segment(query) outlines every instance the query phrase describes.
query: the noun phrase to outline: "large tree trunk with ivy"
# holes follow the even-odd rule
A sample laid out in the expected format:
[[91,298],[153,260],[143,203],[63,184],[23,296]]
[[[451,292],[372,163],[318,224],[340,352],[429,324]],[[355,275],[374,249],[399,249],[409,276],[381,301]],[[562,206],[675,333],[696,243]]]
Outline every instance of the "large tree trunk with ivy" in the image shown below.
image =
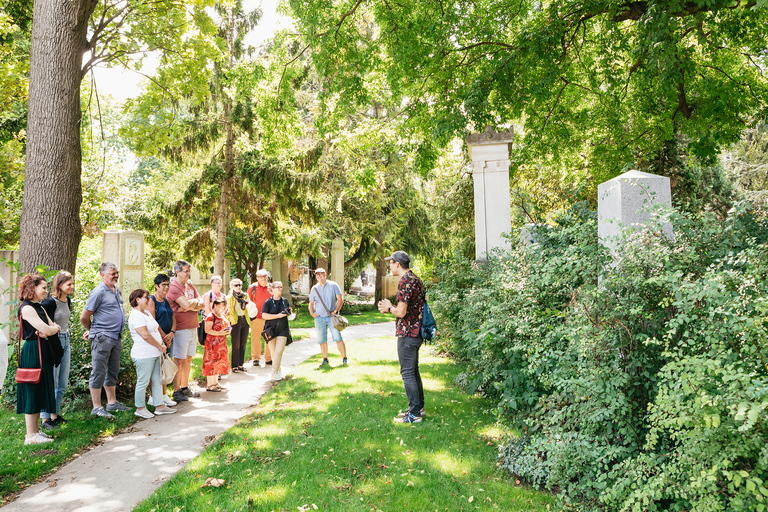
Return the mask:
[[83,75],[82,60],[87,45],[86,36],[88,20],[97,4],[97,0],[35,0],[32,33],[29,90],[25,178],[20,229],[20,258],[22,271],[32,271],[38,264],[74,272],[81,231],[79,212],[82,201],[80,127],[81,115],[80,86]]

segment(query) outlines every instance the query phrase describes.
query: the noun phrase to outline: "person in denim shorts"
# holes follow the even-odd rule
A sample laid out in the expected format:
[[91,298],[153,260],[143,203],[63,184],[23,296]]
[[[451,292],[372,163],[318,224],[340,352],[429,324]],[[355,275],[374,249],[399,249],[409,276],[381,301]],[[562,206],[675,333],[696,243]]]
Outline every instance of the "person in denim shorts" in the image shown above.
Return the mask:
[[[309,296],[309,313],[314,318],[317,335],[323,359],[321,367],[329,365],[327,338],[327,330],[330,330],[333,341],[337,342],[337,347],[343,359],[343,365],[347,364],[346,348],[340,331],[333,327],[331,316],[340,312],[343,302],[343,295],[337,283],[327,280],[326,270],[319,268],[314,271],[318,284],[313,287]],[[321,300],[325,306],[320,304]]]
[[[125,320],[125,314],[122,296],[118,286],[119,272],[114,263],[103,262],[99,270],[102,280],[90,293],[80,319],[81,323],[85,329],[84,338],[91,343],[92,369],[89,381],[89,386],[93,407],[91,415],[113,419],[112,412],[129,410],[126,406],[116,400],[116,386],[122,348],[121,336]],[[103,386],[108,400],[106,408],[101,405],[101,392]]]

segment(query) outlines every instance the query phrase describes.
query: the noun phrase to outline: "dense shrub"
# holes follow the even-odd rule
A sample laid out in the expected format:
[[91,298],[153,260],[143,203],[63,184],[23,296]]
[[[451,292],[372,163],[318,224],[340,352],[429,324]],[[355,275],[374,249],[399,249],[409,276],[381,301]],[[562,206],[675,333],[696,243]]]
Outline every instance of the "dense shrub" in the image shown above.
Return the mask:
[[439,342],[466,365],[465,383],[495,400],[501,419],[520,436],[500,447],[500,464],[533,484],[557,491],[566,506],[583,510],[761,510],[767,497],[768,457],[765,411],[768,406],[768,343],[764,321],[768,312],[767,226],[744,205],[738,205],[723,222],[710,217],[693,218],[669,212],[659,215],[658,222],[671,221],[676,229],[674,242],[662,236],[659,228],[630,236],[615,263],[597,241],[595,214],[577,208],[558,219],[554,228],[537,231],[537,244],[496,255],[483,264],[454,259],[439,266],[440,283],[431,290],[432,304],[443,334]]

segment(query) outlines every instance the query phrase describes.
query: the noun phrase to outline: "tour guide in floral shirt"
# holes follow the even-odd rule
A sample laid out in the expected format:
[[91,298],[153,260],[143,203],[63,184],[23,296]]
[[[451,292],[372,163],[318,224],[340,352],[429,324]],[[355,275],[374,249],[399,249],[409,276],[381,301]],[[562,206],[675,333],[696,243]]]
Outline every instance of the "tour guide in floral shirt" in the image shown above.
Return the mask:
[[386,258],[389,262],[392,275],[400,277],[397,296],[398,305],[394,306],[387,298],[378,303],[378,310],[383,313],[390,312],[396,317],[396,334],[398,345],[398,356],[401,374],[409,404],[408,410],[404,413],[399,414],[394,420],[400,423],[414,423],[421,422],[424,415],[424,396],[422,382],[418,365],[419,349],[423,341],[420,331],[425,300],[425,289],[421,279],[410,270],[410,259],[408,254],[402,251],[396,251],[391,256]]

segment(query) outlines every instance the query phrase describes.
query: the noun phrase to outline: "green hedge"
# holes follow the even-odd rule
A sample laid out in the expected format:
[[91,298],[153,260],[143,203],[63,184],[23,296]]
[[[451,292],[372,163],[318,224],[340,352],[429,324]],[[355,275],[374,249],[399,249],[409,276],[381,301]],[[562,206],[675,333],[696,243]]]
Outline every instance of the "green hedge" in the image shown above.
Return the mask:
[[694,218],[671,212],[658,212],[658,222],[672,221],[676,239],[670,242],[656,229],[629,237],[617,264],[597,241],[596,214],[578,206],[558,219],[555,228],[537,231],[538,244],[495,255],[482,264],[455,258],[438,266],[440,281],[429,293],[442,335],[436,342],[467,366],[460,380],[470,389],[495,399],[499,415],[515,434],[500,449],[500,464],[531,483],[558,493],[567,507],[583,510],[764,510],[768,496],[768,435],[765,410],[768,406],[768,340],[765,323],[768,312],[768,225],[745,204],[738,204],[724,221],[705,216]]

